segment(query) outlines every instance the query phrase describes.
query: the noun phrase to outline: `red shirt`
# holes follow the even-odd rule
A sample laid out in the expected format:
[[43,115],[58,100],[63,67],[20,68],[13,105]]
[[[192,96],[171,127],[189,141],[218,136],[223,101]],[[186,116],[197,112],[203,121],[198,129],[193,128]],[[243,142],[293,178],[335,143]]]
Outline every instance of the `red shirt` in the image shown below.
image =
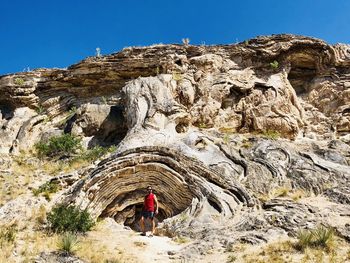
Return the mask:
[[149,193],[151,194],[146,195],[144,201],[144,205],[143,210],[149,212],[154,212],[154,205],[155,201],[154,203],[155,198],[153,193]]

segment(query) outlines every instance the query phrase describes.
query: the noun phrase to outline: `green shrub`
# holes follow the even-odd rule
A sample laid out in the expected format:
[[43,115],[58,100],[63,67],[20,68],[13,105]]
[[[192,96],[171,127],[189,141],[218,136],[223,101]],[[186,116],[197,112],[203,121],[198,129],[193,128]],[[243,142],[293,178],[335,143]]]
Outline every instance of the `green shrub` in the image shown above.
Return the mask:
[[298,240],[295,246],[298,250],[304,251],[307,247],[316,247],[321,248],[332,249],[335,235],[334,232],[335,231],[331,228],[327,228],[322,226],[320,226],[313,230],[304,230],[300,231],[297,235]]
[[42,193],[43,193],[43,196],[48,200],[50,200],[50,195],[51,193],[55,193],[59,190],[59,186],[57,182],[54,182],[51,181],[47,182],[42,185],[37,189],[32,190],[33,194],[36,196],[37,196]]
[[1,227],[0,230],[0,248],[2,247],[4,243],[12,243],[15,241],[17,232],[17,226],[15,225],[10,225],[12,226],[5,227]]
[[273,69],[278,69],[279,65],[278,61],[274,60],[274,61],[270,63],[270,67]]
[[70,254],[74,253],[74,252],[77,247],[78,241],[77,236],[73,233],[67,232],[60,238],[57,244],[58,245],[58,249],[68,254]]
[[108,153],[114,152],[116,150],[116,146],[112,146],[108,148],[103,147],[99,146],[95,146],[95,147],[84,152],[78,159],[83,159],[89,161],[94,161],[98,159],[104,155]]
[[60,204],[54,207],[47,217],[51,230],[55,232],[86,232],[90,230],[93,226],[94,222],[89,213],[85,210],[81,210],[74,206],[67,206],[64,204]]
[[19,77],[17,78],[15,78],[14,81],[15,84],[21,86],[24,84],[25,80],[23,78]]
[[36,111],[39,115],[44,113],[45,112],[45,108],[41,105],[39,104],[37,108],[36,107]]
[[63,156],[69,156],[76,153],[80,148],[81,150],[81,139],[74,136],[70,134],[63,134],[65,135],[51,137],[48,142],[40,142],[35,145],[36,150],[39,157],[47,157],[52,158],[54,157],[59,158]]

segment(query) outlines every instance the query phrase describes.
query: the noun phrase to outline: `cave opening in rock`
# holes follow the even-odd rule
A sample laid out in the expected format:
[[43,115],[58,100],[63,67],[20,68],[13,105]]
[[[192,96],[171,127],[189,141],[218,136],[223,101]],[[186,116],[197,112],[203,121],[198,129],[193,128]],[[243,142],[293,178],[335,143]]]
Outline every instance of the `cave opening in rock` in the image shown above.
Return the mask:
[[245,94],[240,91],[237,87],[233,86],[230,88],[230,92],[228,96],[224,98],[223,98],[221,106],[222,109],[233,108],[245,95]]
[[90,148],[98,145],[106,147],[119,144],[123,140],[126,135],[128,130],[126,120],[123,113],[124,107],[116,105],[111,107],[110,112],[107,117],[101,125],[99,129],[90,142],[88,146]]
[[[126,227],[127,226],[136,231],[141,231],[139,223],[141,217],[143,204],[142,203],[138,203],[126,208],[126,210],[128,210],[135,211],[132,217],[128,217],[123,223]],[[157,225],[167,218],[168,218],[165,211],[161,208],[159,208],[158,213],[154,218],[155,220],[156,225]],[[149,230],[151,226],[149,225],[146,226]],[[118,218],[119,217],[115,218],[118,219]]]
[[15,106],[11,103],[7,101],[0,101],[0,119],[10,120],[14,116]]
[[295,91],[298,96],[303,96],[308,94],[311,83],[317,73],[316,64],[315,58],[313,56],[304,54],[295,54],[289,58],[290,63],[291,67],[288,75],[288,79]]
[[126,225],[139,232],[139,222],[141,215],[144,198],[147,194],[146,189],[147,185],[152,185],[155,191],[159,204],[158,210],[159,212],[155,219],[157,223],[161,222],[166,219],[174,216],[182,212],[190,206],[194,195],[191,189],[175,175],[168,170],[167,170],[160,164],[148,164],[139,165],[135,170],[143,170],[134,174],[132,181],[122,180],[122,178],[128,178],[127,174],[123,175],[120,172],[118,176],[120,180],[114,182],[105,192],[111,195],[110,200],[99,216],[100,218],[109,217],[114,219],[117,223]]

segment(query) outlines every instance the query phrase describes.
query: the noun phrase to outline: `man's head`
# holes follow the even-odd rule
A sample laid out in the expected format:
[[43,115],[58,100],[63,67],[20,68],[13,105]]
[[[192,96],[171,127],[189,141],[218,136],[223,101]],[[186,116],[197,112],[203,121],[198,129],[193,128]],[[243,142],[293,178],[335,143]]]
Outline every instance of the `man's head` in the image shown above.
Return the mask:
[[151,186],[147,186],[147,192],[150,193],[153,191],[152,187]]

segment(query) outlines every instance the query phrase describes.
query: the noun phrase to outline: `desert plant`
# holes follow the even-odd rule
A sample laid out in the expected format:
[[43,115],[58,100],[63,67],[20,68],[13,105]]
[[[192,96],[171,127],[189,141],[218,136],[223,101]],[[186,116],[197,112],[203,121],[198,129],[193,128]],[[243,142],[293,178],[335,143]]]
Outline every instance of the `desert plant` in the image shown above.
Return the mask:
[[39,208],[39,209],[36,214],[36,221],[40,224],[45,224],[47,221],[47,214],[46,209],[44,205],[41,205]]
[[274,190],[272,194],[275,197],[284,197],[288,196],[289,192],[290,194],[291,189],[289,187],[285,186],[280,186],[282,187],[279,187],[275,189]]
[[35,145],[36,150],[39,157],[41,158],[45,157],[54,158],[52,157],[60,158],[63,156],[69,156],[75,153],[80,149],[81,149],[81,139],[70,134],[63,134],[65,135],[51,137],[48,141],[49,142],[40,142],[36,144]]
[[332,248],[334,240],[334,231],[332,228],[328,228],[321,226],[320,226],[313,230],[302,230],[298,232],[297,237],[298,240],[294,247],[297,249],[303,251],[308,247],[312,247],[325,248],[329,250]]
[[66,117],[59,122],[58,125],[59,126],[64,126],[67,122],[69,120],[76,114],[77,110],[78,109],[74,106],[70,108],[67,113]]
[[238,258],[234,255],[229,255],[226,262],[228,263],[232,263],[236,261],[237,259]]
[[97,57],[101,57],[101,50],[98,46],[96,49],[96,55]]
[[270,63],[270,67],[273,69],[278,69],[279,65],[278,61],[274,60],[274,61]]
[[199,128],[203,129],[208,128],[207,124],[204,122],[199,122],[198,125]]
[[230,138],[229,134],[225,134],[223,138],[224,143],[227,144],[230,142]]
[[271,130],[267,130],[263,132],[262,135],[266,138],[270,139],[275,140],[281,137],[281,134],[277,131]]
[[173,239],[173,241],[179,244],[183,244],[189,242],[189,241],[186,237],[180,236],[175,236]]
[[183,75],[179,72],[174,72],[172,73],[172,77],[175,81],[179,81],[183,79]]
[[17,78],[15,78],[14,81],[15,84],[21,86],[24,84],[25,80],[23,78],[19,77]]
[[190,39],[188,38],[184,38],[183,37],[182,42],[185,46],[189,45],[190,41]]
[[43,193],[44,196],[46,196],[52,193],[56,193],[59,189],[59,186],[57,182],[51,181],[49,181],[45,183],[38,188],[37,189],[33,189],[32,191],[35,196],[37,196],[42,193]]
[[313,239],[312,232],[310,231],[302,230],[297,233],[297,238],[298,240],[295,247],[299,250],[303,250],[308,247],[311,246],[312,246]]
[[247,149],[252,147],[253,143],[252,145],[252,142],[248,141],[244,141],[241,146],[242,147]]
[[160,68],[158,65],[155,70],[155,74],[158,75],[160,74]]
[[112,146],[108,147],[109,148],[99,146],[95,146],[95,147],[86,151],[79,157],[78,158],[89,161],[94,161],[98,159],[104,155],[108,153],[114,152],[116,150],[116,146]]
[[62,237],[59,240],[57,244],[60,251],[62,251],[67,254],[71,254],[74,253],[74,252],[77,247],[78,241],[77,237],[74,233],[68,232],[66,233],[64,233]]
[[314,240],[314,244],[316,247],[327,248],[331,248],[332,244],[332,243],[334,240],[334,231],[332,228],[328,228],[321,226],[320,226],[313,231]]
[[87,210],[81,210],[74,206],[67,206],[64,204],[59,204],[53,208],[51,212],[49,213],[47,217],[51,230],[55,232],[86,232],[90,230],[94,226],[94,222]]
[[36,109],[36,111],[39,115],[44,113],[45,111],[45,109],[40,103]]
[[12,243],[15,241],[17,232],[18,231],[17,228],[16,224],[15,224],[8,226],[4,226],[0,227],[0,249],[4,244],[5,243]]

